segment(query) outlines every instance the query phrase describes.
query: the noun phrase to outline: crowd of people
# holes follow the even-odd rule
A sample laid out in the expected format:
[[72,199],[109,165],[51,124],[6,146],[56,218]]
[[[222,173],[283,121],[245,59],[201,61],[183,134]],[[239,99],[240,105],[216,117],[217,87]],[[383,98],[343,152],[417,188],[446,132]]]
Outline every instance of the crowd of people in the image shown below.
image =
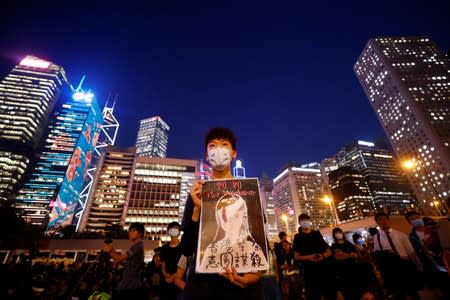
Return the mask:
[[[106,241],[95,263],[52,264],[32,263],[31,258],[24,257],[19,264],[1,264],[0,276],[4,278],[0,287],[0,299],[64,299],[95,300],[121,299],[166,300],[254,299],[277,300],[325,300],[420,299],[419,291],[425,289],[435,292],[433,300],[450,299],[450,216],[436,220],[420,217],[416,211],[404,214],[412,229],[409,236],[391,227],[389,215],[383,212],[375,213],[375,220],[378,226],[371,228],[367,237],[355,232],[350,239],[339,227],[332,229],[333,243],[328,244],[319,230],[313,230],[313,223],[309,215],[302,213],[298,219],[300,227],[292,242],[284,231],[279,234],[280,241],[268,249],[267,256],[260,260],[258,266],[268,266],[263,269],[248,268],[238,273],[236,263],[227,263],[224,268],[216,273],[197,272],[196,259],[206,253],[197,253],[197,245],[200,234],[199,225],[202,203],[202,183],[201,179],[194,183],[187,198],[182,223],[171,222],[166,229],[171,241],[156,249],[152,261],[145,265],[143,238],[145,231],[143,224],[134,222],[129,228],[128,235],[131,245],[126,252],[115,251],[112,241]],[[229,241],[235,240],[243,247],[248,244],[261,250],[253,238],[247,222],[247,207],[239,197],[229,197],[217,204],[216,216],[221,232],[213,241],[225,258],[234,250]],[[237,157],[236,138],[228,128],[212,128],[205,137],[206,156],[212,167],[211,179],[225,180],[233,177],[231,173],[231,161]],[[206,259],[220,253],[211,252]],[[445,204],[450,208],[450,196]],[[255,252],[259,258],[263,252]]]
[[[409,236],[391,227],[389,215],[383,212],[375,214],[376,227],[370,228],[367,238],[356,232],[348,238],[340,228],[336,227],[332,230],[333,241],[331,245],[326,242],[319,230],[311,230],[312,222],[308,214],[300,214],[299,219],[300,228],[291,244],[285,232],[279,232],[279,240],[274,247],[278,272],[280,297],[270,299],[356,299],[421,299],[420,294],[426,291],[430,299],[450,299],[450,274],[449,263],[450,217],[437,219],[421,218],[415,210],[405,213],[406,219],[412,226]],[[447,205],[450,205],[450,196],[447,200]]]

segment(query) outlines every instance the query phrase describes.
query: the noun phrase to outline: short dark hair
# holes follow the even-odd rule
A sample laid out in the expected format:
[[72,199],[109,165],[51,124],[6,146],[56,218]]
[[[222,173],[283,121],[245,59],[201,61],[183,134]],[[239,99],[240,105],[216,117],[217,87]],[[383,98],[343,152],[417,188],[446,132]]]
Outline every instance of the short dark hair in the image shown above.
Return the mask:
[[373,236],[377,234],[378,233],[378,229],[375,227],[370,227],[369,230],[368,229],[370,235]]
[[304,213],[303,213],[301,214],[300,214],[298,218],[299,222],[303,220],[310,220],[311,218],[308,214]]
[[352,236],[352,239],[355,244],[359,238],[360,240],[362,237],[362,235],[358,233],[354,233]]
[[167,230],[169,230],[174,227],[176,227],[180,228],[181,226],[178,222],[174,221],[174,222],[169,223],[167,227]]
[[389,215],[387,213],[383,212],[377,212],[374,217],[376,222],[378,222],[379,218],[382,218],[380,217],[384,216],[388,218],[389,218]]
[[345,235],[342,229],[338,227],[334,227],[336,228],[333,228],[332,232],[332,236],[335,242],[336,242],[335,234],[339,232],[343,233],[344,235],[344,240],[346,240]]
[[420,215],[415,211],[409,211],[404,214],[406,215],[404,215],[407,221],[410,222],[409,219],[411,216],[416,215]]
[[282,231],[280,232],[279,232],[278,236],[280,240],[281,240],[288,235],[287,234],[287,233],[283,231]]
[[135,222],[130,225],[129,230],[135,229],[137,231],[142,235],[144,234],[145,230],[144,225],[141,223]]
[[205,148],[207,149],[208,144],[211,140],[216,139],[222,139],[227,140],[229,141],[231,145],[233,150],[236,150],[236,147],[237,139],[233,132],[230,129],[226,128],[219,127],[215,127],[210,129],[205,136],[204,144],[205,142]]

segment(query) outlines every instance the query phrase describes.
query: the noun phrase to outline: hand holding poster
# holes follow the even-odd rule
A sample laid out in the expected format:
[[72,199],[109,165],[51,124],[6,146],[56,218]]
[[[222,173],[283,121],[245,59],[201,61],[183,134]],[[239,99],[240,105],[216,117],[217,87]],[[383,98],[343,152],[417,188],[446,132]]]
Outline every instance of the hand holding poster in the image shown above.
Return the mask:
[[234,267],[238,273],[244,273],[268,270],[266,236],[264,230],[264,225],[259,192],[258,178],[249,178],[245,179],[231,179],[206,181],[202,188],[202,207],[200,221],[200,233],[197,252],[196,273],[223,273],[224,269]]

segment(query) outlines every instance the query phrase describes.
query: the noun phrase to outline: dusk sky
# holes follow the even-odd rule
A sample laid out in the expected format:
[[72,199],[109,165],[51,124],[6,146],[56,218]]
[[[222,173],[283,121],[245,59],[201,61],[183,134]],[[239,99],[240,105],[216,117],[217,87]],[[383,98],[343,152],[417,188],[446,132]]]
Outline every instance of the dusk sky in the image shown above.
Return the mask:
[[355,139],[373,140],[385,135],[352,69],[355,62],[369,39],[374,37],[424,35],[430,37],[443,52],[450,50],[450,11],[448,1],[300,1],[122,1],[122,6],[106,0],[89,2],[77,1],[71,6],[62,1],[5,1],[0,10],[0,73],[1,79],[28,53],[63,66],[72,84],[76,86],[84,73],[86,77],[84,88],[94,90],[102,108],[109,93],[119,95],[115,113],[121,125],[116,145],[134,146],[140,119],[156,115],[160,116],[170,125],[168,157],[195,159],[204,157],[203,137],[210,126],[230,127],[238,136],[238,156],[243,162],[249,177],[257,177],[264,171],[273,178],[288,163],[302,163],[319,162]]

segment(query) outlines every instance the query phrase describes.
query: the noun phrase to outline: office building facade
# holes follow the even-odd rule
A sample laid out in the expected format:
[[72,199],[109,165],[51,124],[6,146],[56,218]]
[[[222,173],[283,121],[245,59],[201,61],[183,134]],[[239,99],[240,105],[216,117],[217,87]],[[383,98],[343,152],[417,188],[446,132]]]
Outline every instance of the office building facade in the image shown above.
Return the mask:
[[115,225],[123,226],[125,220],[123,218],[125,205],[130,195],[133,170],[136,155],[135,148],[122,148],[115,146],[110,146],[105,148],[104,152],[97,164],[97,171],[94,177],[93,186],[81,218],[78,231],[88,231],[103,232],[108,231],[108,227]]
[[[375,211],[385,211],[394,214],[402,214],[403,212],[416,207],[417,203],[416,199],[410,186],[403,174],[398,161],[390,150],[381,142],[376,143],[359,140],[349,144],[338,152],[337,157],[340,167],[345,166],[357,171],[362,175],[371,195],[371,202]],[[362,207],[367,207],[365,203]],[[356,177],[356,174],[351,175]]]
[[7,199],[15,193],[15,189],[19,186],[28,165],[39,143],[50,114],[57,100],[60,96],[62,89],[68,87],[68,81],[63,68],[48,61],[32,56],[26,56],[0,83],[0,199]]
[[328,183],[330,188],[330,192],[335,205],[339,220],[341,223],[361,219],[370,215],[374,215],[374,208],[369,188],[366,182],[365,177],[361,172],[349,167],[341,167],[328,173]]
[[[428,37],[407,37],[395,38],[390,37],[370,39],[354,66],[354,70],[374,110],[386,133],[399,161],[409,167],[405,172],[425,213],[440,213],[445,207],[444,199],[450,195],[450,61],[436,46]],[[432,211],[437,206],[438,210]]]
[[272,193],[273,189],[273,181],[267,176],[262,176],[259,180],[261,200],[261,205],[263,209],[265,216],[265,230],[269,240],[277,240],[279,230],[278,229],[276,220],[275,209],[273,201],[273,197]]
[[155,116],[140,121],[140,125],[137,137],[136,144],[136,152],[138,156],[159,157],[166,157],[168,141],[168,135],[170,128],[159,116]]
[[273,200],[278,230],[282,229],[291,234],[297,232],[298,220],[298,216],[303,213],[307,213],[311,218],[314,226],[317,227],[329,226],[335,222],[332,209],[324,200],[326,193],[326,189],[320,167],[316,162],[298,167],[292,166],[285,168],[273,181]]
[[123,216],[125,228],[134,222],[141,222],[145,227],[148,235],[147,239],[166,241],[169,239],[166,229],[168,224],[174,221],[181,222],[187,197],[192,183],[195,179],[196,160],[187,160],[170,158],[150,157],[138,156],[135,161],[130,197],[126,203]]

